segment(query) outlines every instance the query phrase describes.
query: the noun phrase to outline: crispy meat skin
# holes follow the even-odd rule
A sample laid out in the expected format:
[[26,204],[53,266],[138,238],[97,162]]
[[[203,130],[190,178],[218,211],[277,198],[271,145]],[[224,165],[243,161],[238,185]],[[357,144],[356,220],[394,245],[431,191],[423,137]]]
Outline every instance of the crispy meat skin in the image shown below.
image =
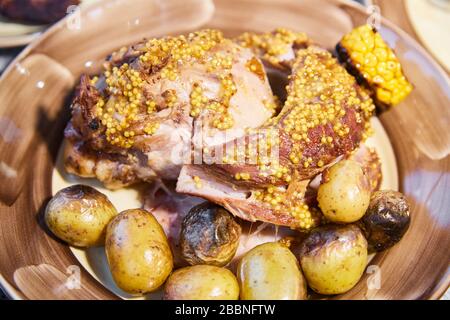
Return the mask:
[[0,0],[0,13],[9,18],[25,22],[40,23],[53,23],[64,17],[67,13],[67,8],[72,5],[77,5],[81,2],[78,0]]
[[[102,150],[104,146],[104,142],[101,131],[99,129],[100,125],[93,112],[93,108],[99,96],[99,92],[90,83],[88,77],[83,75],[78,86],[76,96],[72,105],[72,118],[65,130],[66,143],[64,148],[64,163],[65,167],[68,172],[82,177],[97,178],[111,189],[117,189],[140,181],[138,174],[141,164],[137,157],[132,157],[128,154],[117,152],[105,152]],[[146,173],[148,177],[156,177],[156,173],[150,171]]]

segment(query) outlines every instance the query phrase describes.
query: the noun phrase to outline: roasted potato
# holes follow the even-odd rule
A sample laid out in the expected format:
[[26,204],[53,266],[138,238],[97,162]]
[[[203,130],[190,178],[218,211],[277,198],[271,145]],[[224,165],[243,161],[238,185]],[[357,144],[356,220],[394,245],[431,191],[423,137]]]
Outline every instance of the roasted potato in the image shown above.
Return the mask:
[[322,294],[338,294],[343,293],[349,290],[356,284],[363,274],[367,261],[367,242],[363,235],[362,231],[355,225],[347,225],[343,226],[335,225],[327,225],[316,229],[305,239],[300,248],[300,263],[308,284],[316,292]]
[[206,202],[192,208],[183,220],[180,238],[180,245],[184,259],[192,265],[199,264],[205,264],[219,266],[225,266],[234,257],[239,243],[239,239],[241,232],[241,227],[230,213],[220,206]]
[[244,300],[301,300],[306,299],[307,295],[306,288],[306,282],[299,268],[298,262],[295,256],[283,243],[273,242],[259,245],[247,252],[238,265],[237,274],[240,287],[240,298]]
[[91,187],[83,185],[74,185],[58,191],[47,205],[45,213],[45,221],[49,229],[59,238],[71,245],[79,247],[87,247],[104,245],[106,228],[111,219],[117,215],[117,211],[105,195]]
[[370,185],[367,178],[359,164],[351,160],[342,160],[323,172],[321,185],[319,186],[317,196],[318,204],[324,215],[329,221],[337,223],[349,223],[357,221],[363,216],[366,211],[370,201]]
[[239,287],[236,278],[230,270],[216,266],[206,265],[195,265],[178,269],[170,276],[165,285],[164,300],[237,300],[239,296]]
[[399,242],[409,227],[410,221],[409,205],[404,195],[399,192],[385,190],[387,191],[377,191],[372,195],[368,210],[362,219],[360,224],[364,232],[368,242],[369,247],[369,251],[381,251],[390,247]]
[[118,287],[127,292],[133,294],[142,294],[154,291],[163,284],[173,269],[173,258],[168,241],[161,226],[150,212],[140,209],[131,209],[122,212],[112,220],[108,226],[106,236],[106,254],[113,278]]

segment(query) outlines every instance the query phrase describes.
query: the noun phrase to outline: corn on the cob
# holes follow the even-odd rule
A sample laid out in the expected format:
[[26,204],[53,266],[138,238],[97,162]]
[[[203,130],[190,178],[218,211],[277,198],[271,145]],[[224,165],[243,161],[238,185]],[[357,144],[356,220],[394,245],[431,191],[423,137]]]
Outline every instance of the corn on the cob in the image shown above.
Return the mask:
[[364,25],[354,29],[343,37],[336,47],[340,61],[344,63],[350,73],[357,77],[359,81],[366,85],[371,89],[376,100],[388,106],[396,105],[409,95],[413,87],[408,81],[404,75],[399,61],[392,50],[386,43],[375,29],[368,25]]

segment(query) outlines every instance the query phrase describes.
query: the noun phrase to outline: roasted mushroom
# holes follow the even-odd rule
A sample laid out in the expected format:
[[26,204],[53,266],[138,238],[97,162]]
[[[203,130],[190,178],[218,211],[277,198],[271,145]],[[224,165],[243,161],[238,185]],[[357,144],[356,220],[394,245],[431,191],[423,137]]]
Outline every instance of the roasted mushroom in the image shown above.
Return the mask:
[[232,259],[236,252],[239,243],[239,239],[241,232],[241,228],[232,215],[228,211],[221,207],[208,202],[206,202],[192,208],[183,221],[180,237],[180,243],[183,257],[192,265],[201,264],[205,264],[217,266],[224,266]]
[[370,251],[381,251],[393,246],[401,239],[408,229],[410,222],[410,217],[409,206],[405,196],[399,192],[387,190],[375,192],[372,196],[367,212],[361,220],[360,224],[368,241]]

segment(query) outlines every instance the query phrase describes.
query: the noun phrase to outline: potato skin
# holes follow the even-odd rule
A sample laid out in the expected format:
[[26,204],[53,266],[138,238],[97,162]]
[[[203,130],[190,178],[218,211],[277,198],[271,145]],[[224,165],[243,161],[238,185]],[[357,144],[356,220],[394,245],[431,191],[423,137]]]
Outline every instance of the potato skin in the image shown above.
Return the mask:
[[276,242],[260,244],[248,252],[247,252],[240,262],[237,269],[237,274],[240,287],[240,298],[243,300],[303,300],[307,298],[307,293],[306,282],[299,267],[298,261],[292,252],[283,244]]
[[378,191],[373,194],[367,211],[360,223],[369,244],[369,251],[381,251],[391,247],[401,239],[408,229],[410,222],[410,215],[409,206],[405,196],[399,192],[387,190],[383,191]]
[[370,201],[370,185],[368,180],[359,164],[351,160],[343,160],[324,171],[322,178],[322,182],[318,189],[317,199],[320,208],[327,219],[332,222],[339,223],[351,223],[360,219],[366,211]]
[[237,300],[239,296],[239,286],[236,278],[230,270],[216,266],[206,265],[196,265],[182,268],[177,270],[170,276],[165,285],[164,300]]
[[239,244],[239,239],[241,232],[241,227],[230,213],[220,206],[206,202],[192,208],[183,220],[180,236],[180,245],[184,259],[192,265],[201,264],[205,264],[219,266],[225,266],[234,256]]
[[305,239],[301,246],[300,253],[300,263],[308,284],[316,292],[322,294],[338,294],[346,292],[355,286],[361,277],[365,269],[367,262],[367,242],[359,228],[354,225],[347,225],[343,226],[335,225],[327,225],[316,229]]
[[90,186],[80,185],[73,185],[57,192],[47,205],[45,213],[45,221],[47,226],[57,237],[71,245],[79,247],[87,247],[104,245],[105,239],[106,228],[111,219],[117,215],[117,211],[105,195]]
[[141,209],[130,209],[122,212],[111,221],[107,228],[105,249],[107,258],[114,281],[123,290],[132,294],[143,294],[151,292],[160,287],[165,281],[173,269],[173,258],[166,235],[160,225],[151,213]]

